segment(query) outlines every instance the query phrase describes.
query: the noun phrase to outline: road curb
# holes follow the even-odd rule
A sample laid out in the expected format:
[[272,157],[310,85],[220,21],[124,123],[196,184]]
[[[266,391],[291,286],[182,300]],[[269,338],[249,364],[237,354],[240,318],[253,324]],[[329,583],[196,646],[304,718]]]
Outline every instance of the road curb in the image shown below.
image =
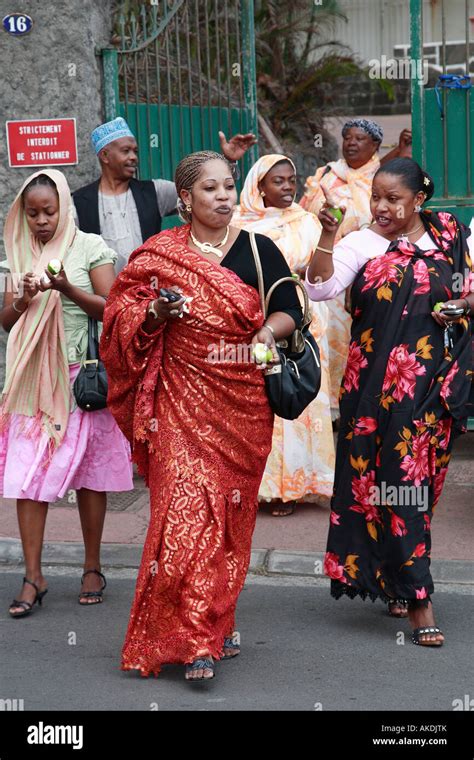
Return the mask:
[[[288,551],[274,549],[256,549],[252,551],[249,571],[255,574],[274,576],[289,576],[322,577],[324,553]],[[467,585],[474,585],[474,562],[461,560],[440,560],[432,560],[431,566],[434,582]],[[42,557],[44,565],[53,565],[82,567],[84,552],[83,544],[78,542],[48,542],[44,544]],[[102,563],[105,568],[130,569],[138,569],[143,548],[139,545],[104,543],[102,547]],[[0,568],[21,566],[23,562],[21,543],[19,539],[0,538]]]

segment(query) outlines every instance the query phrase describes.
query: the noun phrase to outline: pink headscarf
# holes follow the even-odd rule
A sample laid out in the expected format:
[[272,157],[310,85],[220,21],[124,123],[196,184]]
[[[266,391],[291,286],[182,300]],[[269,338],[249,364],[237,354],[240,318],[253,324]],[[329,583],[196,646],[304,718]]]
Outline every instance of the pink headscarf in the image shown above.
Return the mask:
[[[66,431],[69,415],[70,396],[68,363],[64,329],[63,314],[59,291],[51,289],[45,292],[38,292],[10,331],[7,347],[6,364],[6,378],[0,411],[0,427],[6,426],[11,412],[36,418],[35,435],[45,431],[50,439],[50,451],[60,443]],[[11,275],[18,278],[29,270],[39,276],[43,273],[50,259],[56,258],[63,261],[73,241],[76,229],[73,217],[71,193],[66,179],[60,170],[42,169],[27,178],[15,199],[7,215],[4,231],[4,242]],[[23,203],[22,193],[27,185],[38,175],[46,175],[55,183],[59,198],[59,219],[57,228],[52,239],[43,246],[29,229]]]

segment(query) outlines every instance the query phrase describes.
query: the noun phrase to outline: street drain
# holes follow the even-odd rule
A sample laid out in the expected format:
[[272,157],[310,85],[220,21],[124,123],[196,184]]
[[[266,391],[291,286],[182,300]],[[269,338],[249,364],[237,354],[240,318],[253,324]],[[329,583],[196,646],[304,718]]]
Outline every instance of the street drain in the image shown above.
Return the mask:
[[[125,511],[148,491],[144,488],[135,488],[135,490],[123,492],[114,492],[108,493],[107,500],[107,511],[121,512]],[[68,507],[77,508],[77,498],[75,490],[70,490],[66,496],[52,504],[50,506],[54,508],[59,507]]]

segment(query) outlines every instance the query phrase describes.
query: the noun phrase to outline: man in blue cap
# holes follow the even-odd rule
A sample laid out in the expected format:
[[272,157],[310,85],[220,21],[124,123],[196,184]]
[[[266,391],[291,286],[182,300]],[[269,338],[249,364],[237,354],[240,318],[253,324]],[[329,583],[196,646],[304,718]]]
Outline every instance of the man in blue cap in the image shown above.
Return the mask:
[[[163,179],[143,181],[134,178],[138,162],[138,148],[136,140],[126,121],[119,117],[98,127],[92,132],[91,140],[101,166],[101,175],[100,179],[75,191],[73,196],[76,212],[76,222],[82,231],[100,234],[106,242],[119,255],[115,266],[117,275],[127,263],[131,253],[147,239],[160,231],[162,218],[176,213],[177,195],[174,183]],[[236,135],[227,142],[224,133],[219,132],[222,153],[233,163],[237,162],[256,141],[254,134]]]

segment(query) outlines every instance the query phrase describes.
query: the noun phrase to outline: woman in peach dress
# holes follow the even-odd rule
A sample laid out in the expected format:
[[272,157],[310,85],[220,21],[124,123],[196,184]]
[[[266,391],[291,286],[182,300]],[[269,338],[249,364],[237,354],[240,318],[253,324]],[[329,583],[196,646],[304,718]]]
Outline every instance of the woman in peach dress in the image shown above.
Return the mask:
[[[320,393],[297,420],[290,421],[275,417],[272,451],[268,459],[259,494],[260,501],[283,502],[283,505],[275,505],[273,511],[276,516],[292,514],[295,502],[317,502],[327,505],[332,494],[335,460],[329,397],[328,349],[326,337],[328,322],[328,310],[325,304],[313,303],[313,321],[310,329],[320,346],[322,362],[322,381]],[[301,274],[305,271],[320,233],[318,222],[312,214],[303,210],[294,200],[296,188],[296,169],[291,160],[279,153],[262,156],[254,165],[246,178],[238,207],[233,215],[232,225],[269,236],[282,252],[292,272]]]

